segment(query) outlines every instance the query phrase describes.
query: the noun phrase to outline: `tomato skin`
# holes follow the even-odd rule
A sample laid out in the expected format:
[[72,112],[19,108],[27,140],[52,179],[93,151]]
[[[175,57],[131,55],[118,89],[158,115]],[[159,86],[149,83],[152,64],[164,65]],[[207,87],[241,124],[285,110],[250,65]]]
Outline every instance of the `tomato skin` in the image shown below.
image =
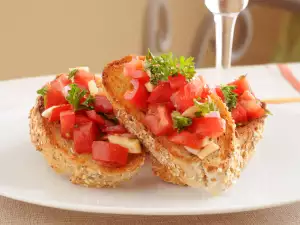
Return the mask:
[[189,132],[195,133],[203,137],[217,137],[221,135],[224,131],[225,128],[222,119],[217,117],[202,117],[198,118],[194,118],[192,122],[192,124],[188,129]]
[[60,113],[64,111],[71,110],[72,108],[73,107],[69,104],[63,104],[65,105],[61,105],[53,109],[49,118],[48,117],[49,122],[53,122],[61,120],[60,119]]
[[126,76],[130,77],[134,79],[138,79],[140,81],[144,83],[149,82],[150,79],[148,75],[144,70],[144,62],[141,60],[133,60],[130,62],[125,64],[123,70],[124,76]]
[[124,98],[133,104],[138,108],[143,110],[147,108],[147,101],[149,94],[146,88],[143,83],[138,80],[134,79],[132,79],[131,82],[133,86],[133,90],[129,91],[128,91],[124,94]]
[[205,99],[211,94],[211,90],[207,84],[205,84],[203,88],[203,90],[201,94],[201,98],[204,99]]
[[167,105],[159,104],[152,104],[154,105],[150,105],[147,113],[144,119],[144,124],[148,127],[151,132],[157,136],[161,136],[169,134],[173,132],[173,124],[170,111],[169,110],[166,106]]
[[75,124],[79,125],[82,124],[93,121],[83,113],[76,113],[75,118]]
[[200,149],[202,146],[203,142],[203,138],[198,135],[194,133],[191,133],[187,131],[183,131],[179,133],[177,132],[175,132],[170,136],[168,138],[171,142],[189,147],[195,149]]
[[71,84],[71,80],[69,78],[68,80],[68,75],[64,74],[61,74],[57,76],[55,80],[54,80],[50,83],[52,87],[53,87],[58,90],[61,90],[66,86],[70,84]]
[[216,94],[220,97],[223,102],[225,102],[225,98],[220,86],[217,86],[215,89]]
[[201,77],[197,77],[197,78],[188,83],[184,86],[182,87],[176,92],[171,96],[171,100],[178,111],[180,111],[182,113],[184,111],[188,108],[194,105],[194,98],[201,97],[202,91],[203,91],[204,83],[203,79]]
[[103,132],[110,134],[121,134],[128,133],[128,132],[124,126],[120,125],[116,125],[112,126],[108,126],[102,129]]
[[60,114],[60,121],[61,133],[62,137],[66,138],[67,139],[72,139],[73,135],[73,131],[75,123],[75,112],[72,110],[68,110],[66,111],[62,111]]
[[105,166],[119,167],[124,166],[127,164],[128,153],[128,149],[116,144],[108,143],[110,142],[100,141],[94,141],[92,145],[92,157],[94,160],[99,162]]
[[74,78],[74,83],[76,84],[81,88],[87,89],[88,91],[88,85],[89,81],[94,80],[95,80],[95,76],[91,73],[84,70],[78,70],[75,75]]
[[246,76],[242,76],[240,77],[236,80],[228,84],[228,85],[232,85],[236,86],[236,89],[232,91],[239,95],[243,94],[246,91],[251,91],[250,86],[247,80]]
[[113,109],[112,105],[109,101],[106,96],[102,95],[96,95],[95,98],[95,103],[93,104],[95,104],[94,108],[95,106],[95,111],[98,112],[109,113],[113,113]]
[[154,103],[162,103],[170,101],[170,98],[173,92],[173,90],[172,90],[169,82],[160,82],[153,90],[150,94],[150,95],[147,101],[151,104]]
[[184,76],[180,74],[176,74],[178,75],[169,76],[168,78],[170,85],[173,90],[177,90],[183,86],[185,86],[187,83],[185,76]]
[[59,105],[66,104],[68,103],[64,96],[63,91],[64,87],[71,83],[71,82],[66,74],[62,74],[58,76],[57,76],[55,80],[51,81],[50,84],[47,85],[47,92],[44,98],[44,101],[45,109],[50,108],[50,107]]
[[94,140],[95,140],[98,133],[97,127],[96,126],[94,122],[91,121],[86,123],[78,125],[78,127],[74,128],[74,138],[73,136],[74,144],[74,151],[79,154],[86,153],[91,153],[92,151],[92,145]]
[[256,100],[252,100],[244,101],[246,100],[241,100],[240,103],[245,109],[247,112],[248,121],[249,120],[251,120],[260,118],[265,115],[265,108],[264,110],[261,106],[261,102],[260,102]]
[[245,91],[239,98],[239,100],[255,100],[256,99],[249,90]]
[[88,116],[89,120],[90,118],[91,120],[99,125],[103,125],[105,124],[104,120],[101,116],[97,114],[95,110],[87,110],[89,111],[85,111],[87,116]]
[[233,108],[231,113],[233,118],[235,121],[235,123],[241,123],[246,122],[248,121],[247,112],[246,110],[241,104],[237,103],[236,108]]
[[169,102],[165,102],[164,104],[167,108],[169,111],[170,112],[174,111],[176,109],[172,102],[170,100]]

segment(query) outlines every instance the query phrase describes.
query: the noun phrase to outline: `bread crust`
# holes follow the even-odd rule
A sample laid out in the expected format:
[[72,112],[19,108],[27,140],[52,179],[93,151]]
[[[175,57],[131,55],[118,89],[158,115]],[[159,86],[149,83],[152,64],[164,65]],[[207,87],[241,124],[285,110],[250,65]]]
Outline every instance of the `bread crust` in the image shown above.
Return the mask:
[[[218,108],[221,116],[226,122],[226,131],[222,136],[214,140],[220,147],[221,149],[211,154],[202,160],[186,151],[183,147],[170,142],[166,137],[155,137],[143,124],[144,113],[140,111],[123,98],[125,92],[132,88],[130,78],[123,76],[123,70],[124,64],[131,61],[132,56],[127,56],[119,60],[113,61],[104,68],[103,75],[103,85],[108,98],[111,102],[115,111],[116,115],[122,124],[132,133],[136,135],[152,155],[153,173],[168,182],[195,187],[202,187],[214,193],[226,189],[240,176],[240,172],[254,150],[254,146],[259,139],[261,135],[257,135],[254,139],[253,131],[249,125],[237,129],[231,115],[226,106],[218,96],[212,94],[211,97]],[[262,133],[264,117],[260,120],[252,123],[259,127],[258,133]],[[246,141],[241,143],[240,138],[247,135]],[[240,150],[242,146],[245,150]]]
[[43,154],[50,167],[58,173],[68,176],[72,183],[88,187],[94,187],[98,188],[105,187],[114,187],[118,185],[122,182],[130,179],[135,175],[136,175],[140,167],[144,164],[145,154],[129,154],[128,163],[125,167],[116,168],[112,168],[101,166],[92,159],[91,154],[72,154],[73,145],[73,141],[67,140],[61,137],[60,132],[60,127],[59,123],[49,122],[46,118],[42,117],[41,113],[43,109],[43,101],[42,97],[38,97],[35,106],[31,109],[29,117],[30,123],[30,132],[31,140],[36,149]]

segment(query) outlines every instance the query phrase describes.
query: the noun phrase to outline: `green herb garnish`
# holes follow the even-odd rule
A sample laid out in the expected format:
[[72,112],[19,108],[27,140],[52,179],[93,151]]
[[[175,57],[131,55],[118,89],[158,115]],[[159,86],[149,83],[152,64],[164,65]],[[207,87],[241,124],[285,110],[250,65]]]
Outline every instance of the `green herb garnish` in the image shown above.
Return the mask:
[[266,114],[268,115],[272,115],[273,116],[272,112],[267,109],[265,109]]
[[159,81],[168,80],[168,76],[172,76],[177,74],[179,73],[186,77],[187,80],[191,80],[196,72],[195,73],[194,61],[193,63],[194,58],[190,57],[186,59],[182,56],[178,59],[179,58],[174,58],[172,53],[163,54],[159,56],[155,56],[151,53],[149,49],[148,48],[148,53],[146,57],[145,64],[145,69],[150,71],[151,74],[150,79],[151,84],[156,85],[157,85]]
[[91,105],[94,103],[95,99],[93,96],[90,95],[88,96],[87,97],[83,103],[81,103],[81,106],[86,107],[90,109],[94,109],[93,108]]
[[236,89],[236,86],[234,85],[222,85],[221,88],[221,90],[224,96],[225,100],[225,102],[230,112],[233,109],[231,108],[235,108],[237,103],[237,99],[238,95],[232,91]]
[[192,124],[192,119],[187,117],[182,116],[179,112],[175,111],[172,112],[173,127],[179,131],[177,132],[180,132]]
[[47,86],[42,87],[41,89],[37,90],[37,94],[42,95],[40,96],[45,96],[46,95],[48,90]]
[[[68,91],[68,95],[66,98],[69,103],[73,106],[74,110],[87,109],[93,109],[93,107],[89,104],[92,104],[94,101],[94,97],[91,97],[93,96],[87,94],[87,91],[78,87],[78,85],[73,83],[74,84],[70,84],[70,88],[72,88]],[[83,97],[86,97],[85,101],[81,103],[82,102],[80,102]]]
[[204,116],[212,111],[216,111],[217,110],[213,102],[209,101],[211,100],[209,98],[208,101],[203,103],[200,102],[195,99],[194,98],[194,103],[196,107],[197,105],[198,110],[195,114],[196,117],[199,117]]
[[78,71],[78,69],[74,69],[70,71],[68,77],[68,79],[73,79],[73,78],[76,74]]

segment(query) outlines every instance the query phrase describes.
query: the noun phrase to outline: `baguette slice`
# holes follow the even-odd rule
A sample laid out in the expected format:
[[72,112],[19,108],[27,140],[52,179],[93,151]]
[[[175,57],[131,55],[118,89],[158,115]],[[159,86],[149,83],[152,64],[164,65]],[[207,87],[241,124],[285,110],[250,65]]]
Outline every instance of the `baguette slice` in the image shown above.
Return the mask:
[[128,159],[128,163],[125,167],[115,168],[104,167],[95,162],[92,158],[91,154],[82,154],[78,155],[72,153],[73,141],[67,140],[61,137],[60,132],[60,125],[57,123],[50,122],[42,116],[41,113],[44,107],[42,97],[38,97],[35,106],[31,109],[29,117],[30,121],[30,130],[31,140],[36,149],[42,153],[50,166],[58,173],[67,175],[72,183],[82,185],[88,187],[94,187],[98,188],[105,187],[114,187],[118,185],[122,182],[130,179],[135,175],[136,175],[140,167],[144,164],[145,154],[129,154]]
[[[254,150],[255,143],[260,137],[260,135],[254,136],[254,131],[247,126],[237,131],[234,121],[228,109],[218,96],[213,94],[210,96],[216,105],[220,112],[221,117],[226,120],[226,132],[221,136],[213,141],[221,148],[210,154],[202,160],[186,151],[182,146],[172,143],[165,137],[156,137],[146,128],[142,122],[145,114],[139,110],[123,98],[125,92],[132,88],[130,78],[123,76],[123,70],[124,64],[131,61],[132,56],[127,56],[122,59],[112,62],[106,66],[103,72],[103,85],[108,98],[111,102],[114,108],[116,115],[122,124],[132,133],[137,136],[144,145],[150,152],[152,156],[153,168],[154,173],[159,176],[164,180],[172,183],[204,188],[214,193],[217,193],[228,188],[240,175],[241,170],[244,166]],[[254,127],[259,124],[259,130],[255,132],[259,133],[263,132],[260,130],[263,126],[263,119],[258,121],[254,122]]]

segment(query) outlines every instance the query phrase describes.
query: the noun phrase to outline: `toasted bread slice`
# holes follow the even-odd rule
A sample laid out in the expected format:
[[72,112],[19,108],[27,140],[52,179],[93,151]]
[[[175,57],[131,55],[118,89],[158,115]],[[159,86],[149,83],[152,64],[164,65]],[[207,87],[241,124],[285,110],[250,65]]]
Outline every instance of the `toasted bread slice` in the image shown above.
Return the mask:
[[[196,156],[192,155],[181,146],[168,141],[166,137],[155,137],[143,124],[144,113],[140,111],[130,103],[123,98],[125,92],[132,88],[130,78],[123,76],[123,71],[124,63],[131,62],[132,56],[127,56],[120,60],[114,61],[106,66],[103,72],[103,85],[108,98],[111,102],[114,108],[116,115],[120,121],[131,133],[135,134],[150,152],[152,156],[153,170],[155,174],[161,177],[164,181],[195,187],[202,187],[212,192],[218,192],[226,189],[239,177],[241,169],[249,158],[254,149],[255,143],[260,137],[260,135],[255,136],[251,126],[258,127],[257,133],[262,133],[263,119],[252,123],[254,125],[239,128],[237,130],[233,119],[225,104],[221,100],[218,96],[212,94],[211,98],[216,105],[220,112],[221,117],[226,120],[226,132],[221,136],[213,141],[221,148],[210,154],[202,160]],[[243,140],[247,141],[240,143]]]
[[[261,138],[263,133],[265,120],[265,117],[252,121],[246,125],[236,128],[236,134],[238,142],[238,146],[235,148],[240,149],[240,153],[239,153],[241,158],[239,167],[235,168],[238,170],[243,169],[254,153],[256,145]],[[152,166],[152,170],[155,175],[160,177],[164,181],[180,185],[186,185],[181,182],[178,178],[172,175],[166,167],[153,157],[151,157]],[[237,178],[240,175],[236,174]]]
[[115,168],[109,168],[100,165],[93,160],[91,154],[72,154],[73,141],[67,140],[61,137],[60,132],[60,124],[52,122],[50,124],[46,118],[42,117],[41,113],[44,107],[42,97],[38,97],[35,105],[30,112],[30,128],[31,142],[35,145],[36,149],[42,153],[50,166],[57,172],[69,176],[72,183],[82,185],[88,187],[114,187],[122,182],[130,179],[135,175],[136,175],[140,167],[144,164],[145,154],[129,154],[128,163],[125,167]]

